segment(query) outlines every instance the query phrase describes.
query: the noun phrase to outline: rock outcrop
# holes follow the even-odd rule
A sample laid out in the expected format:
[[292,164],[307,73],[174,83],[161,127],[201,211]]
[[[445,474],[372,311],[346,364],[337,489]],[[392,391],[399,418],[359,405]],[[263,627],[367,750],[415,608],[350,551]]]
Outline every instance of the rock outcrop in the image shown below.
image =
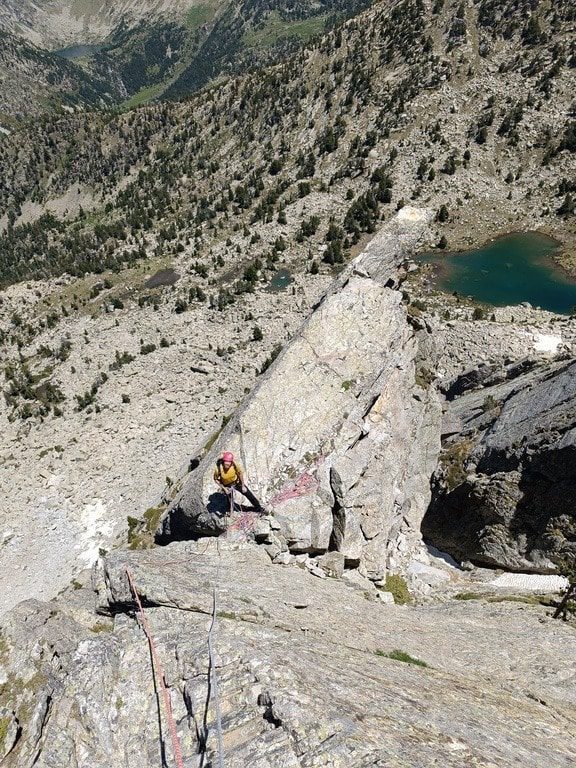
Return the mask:
[[224,449],[233,451],[248,471],[248,482],[278,522],[277,554],[285,543],[291,552],[318,554],[333,550],[343,553],[346,561],[374,580],[384,577],[387,562],[415,548],[420,540],[419,525],[429,500],[429,478],[435,468],[439,444],[439,407],[435,393],[418,383],[419,336],[427,336],[425,327],[416,332],[409,324],[396,286],[399,267],[418,243],[431,219],[431,213],[405,207],[343,273],[304,326],[271,367],[246,404],[237,413],[189,479],[160,524],[160,541],[219,534],[226,528],[226,501],[212,482],[214,462]]
[[264,551],[251,544],[237,549],[215,539],[199,543],[179,543],[145,552],[119,552],[107,557],[95,580],[99,590],[99,619],[90,610],[90,589],[79,589],[52,603],[25,602],[4,618],[1,630],[0,706],[9,711],[4,748],[6,768],[108,768],[112,765],[140,768],[175,764],[160,694],[155,690],[148,645],[133,613],[134,605],[125,573],[129,567],[142,598],[164,672],[186,768],[216,765],[218,745],[214,701],[210,696],[207,634],[212,612],[212,588],[216,586],[218,619],[214,643],[222,721],[224,757],[226,768],[296,766],[354,768],[377,765],[423,767],[438,763],[455,767],[486,765],[566,768],[576,760],[576,740],[573,734],[575,695],[566,667],[573,644],[573,629],[546,617],[543,609],[516,603],[455,602],[410,608],[382,604],[363,588],[352,588],[340,580],[318,580],[300,568],[273,566]]
[[459,426],[451,428],[436,475],[434,498],[421,526],[425,538],[457,558],[518,571],[551,572],[555,571],[554,558],[576,555],[576,521],[574,509],[576,490],[576,362],[569,358],[550,362],[530,359],[503,367],[487,367],[461,376],[446,389],[453,398],[448,404],[448,421]]

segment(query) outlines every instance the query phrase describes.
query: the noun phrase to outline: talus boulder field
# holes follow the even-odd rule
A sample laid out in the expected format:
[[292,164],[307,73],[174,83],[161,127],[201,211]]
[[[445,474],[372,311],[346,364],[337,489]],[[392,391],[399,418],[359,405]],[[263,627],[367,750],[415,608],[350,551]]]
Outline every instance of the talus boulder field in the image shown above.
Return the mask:
[[419,336],[427,336],[425,327],[416,332],[409,323],[397,284],[399,267],[415,249],[433,216],[429,211],[405,207],[341,274],[304,326],[268,370],[247,402],[241,407],[186,482],[183,490],[167,510],[157,534],[160,541],[220,534],[226,527],[227,501],[214,484],[212,474],[216,459],[226,450],[232,451],[248,472],[248,484],[278,522],[277,544],[293,553],[322,554],[330,549],[342,552],[347,562],[375,581],[383,577],[387,562],[409,552],[420,543],[419,525],[429,502],[429,478],[435,467],[439,448],[440,405],[434,392],[418,383]]

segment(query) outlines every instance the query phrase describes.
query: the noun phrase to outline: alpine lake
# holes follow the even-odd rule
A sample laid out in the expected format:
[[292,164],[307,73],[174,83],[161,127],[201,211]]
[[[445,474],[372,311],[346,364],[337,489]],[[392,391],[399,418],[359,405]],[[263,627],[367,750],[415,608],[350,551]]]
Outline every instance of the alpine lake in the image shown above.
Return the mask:
[[489,242],[478,249],[456,253],[427,252],[416,257],[419,263],[430,263],[434,265],[434,284],[437,289],[470,297],[480,302],[495,306],[507,306],[525,303],[560,314],[572,314],[576,306],[576,280],[570,280],[552,259],[560,245],[552,238],[537,232],[525,232],[506,235]]
[[77,44],[54,52],[55,54],[62,58],[73,60],[91,56],[99,52],[103,49],[103,45],[81,44]]

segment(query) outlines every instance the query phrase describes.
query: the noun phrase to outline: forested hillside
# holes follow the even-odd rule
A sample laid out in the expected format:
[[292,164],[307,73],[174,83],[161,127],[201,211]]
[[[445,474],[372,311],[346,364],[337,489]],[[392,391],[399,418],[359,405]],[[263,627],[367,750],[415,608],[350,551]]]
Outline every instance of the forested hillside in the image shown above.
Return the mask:
[[22,39],[0,31],[0,124],[8,128],[29,116],[62,108],[106,107],[118,102],[123,96],[122,83],[116,78],[110,77],[108,70],[89,73],[73,63],[27,43]]
[[[68,104],[96,103],[90,91],[104,92],[107,102],[131,106],[160,98],[181,98],[222,75],[236,75],[251,68],[279,61],[300,48],[303,43],[370,5],[373,0],[317,0],[311,4],[289,0],[210,0],[198,3],[193,0],[168,0],[162,2],[76,5],[67,0],[55,0],[42,9],[32,4],[8,5],[0,11],[0,28],[10,34],[22,51],[14,62],[12,50],[5,50],[4,60],[12,69],[0,90],[5,113],[14,117],[46,111],[59,103],[58,96],[68,96]],[[42,76],[35,90],[26,78],[26,71],[21,62],[24,49],[28,58],[39,59]],[[72,73],[82,81],[85,93],[78,99],[78,86],[69,80]],[[50,56],[54,52],[73,61],[69,65]],[[68,81],[54,73],[60,69],[69,72]],[[23,88],[26,98],[15,99],[14,92]],[[53,72],[47,81],[43,75],[47,70]]]
[[[500,24],[501,5],[485,0],[475,4],[437,1],[431,8],[421,0],[382,3],[281,65],[215,86],[183,104],[161,104],[118,115],[114,112],[48,117],[25,128],[0,145],[0,206],[6,211],[0,279],[5,283],[34,277],[115,267],[145,256],[151,247],[176,252],[184,249],[197,259],[217,242],[221,261],[248,251],[260,260],[275,260],[271,242],[255,242],[254,226],[278,220],[284,228],[284,239],[306,254],[310,237],[327,241],[324,261],[341,259],[363,232],[373,230],[376,219],[411,199],[446,206],[443,218],[464,221],[472,203],[477,216],[503,198],[511,214],[542,217],[552,228],[562,215],[571,228],[575,131],[571,86],[576,60],[575,44],[570,36],[575,10],[568,2],[529,18],[528,3],[507,2],[510,22]],[[26,202],[43,203],[74,187],[86,188],[93,195],[92,210],[66,222],[52,216],[20,217]]]

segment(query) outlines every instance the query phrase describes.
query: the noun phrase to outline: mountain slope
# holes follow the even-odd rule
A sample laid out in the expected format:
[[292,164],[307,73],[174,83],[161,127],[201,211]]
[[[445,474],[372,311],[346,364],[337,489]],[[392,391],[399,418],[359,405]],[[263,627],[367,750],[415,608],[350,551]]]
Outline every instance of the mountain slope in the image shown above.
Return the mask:
[[371,4],[372,0],[317,0],[313,4],[289,0],[215,0],[199,3],[192,0],[168,0],[160,2],[87,5],[61,0],[40,8],[32,4],[21,7],[9,4],[0,11],[0,29],[27,39],[45,49],[60,50],[64,57],[73,59],[86,70],[87,75],[108,82],[108,90],[121,101],[130,96],[129,105],[160,97],[177,98],[201,87],[220,74],[235,74],[248,68],[279,60],[340,17],[353,14]]
[[121,89],[117,80],[115,84],[112,78],[90,75],[76,65],[29,44],[19,38],[0,31],[0,119],[9,124],[14,119],[19,119],[61,106],[108,106],[121,98]]
[[[570,47],[571,5],[540,15],[547,31],[545,39],[527,42],[522,22],[504,39],[485,17],[487,1],[466,7],[465,34],[458,33],[461,5],[447,2],[441,14],[432,14],[420,0],[406,0],[391,8],[387,1],[279,67],[226,83],[182,105],[167,104],[125,115],[58,118],[28,128],[0,149],[0,202],[10,222],[16,222],[25,200],[46,201],[78,185],[90,188],[103,208],[118,218],[116,248],[102,248],[112,234],[110,224],[96,229],[80,218],[72,229],[44,219],[33,230],[12,228],[5,239],[1,281],[87,269],[74,262],[80,248],[87,263],[112,264],[121,250],[128,259],[137,258],[137,249],[125,245],[155,240],[160,223],[163,240],[176,246],[184,238],[195,238],[194,253],[218,237],[215,221],[228,228],[265,223],[286,209],[290,212],[286,232],[300,252],[308,249],[296,237],[307,207],[310,216],[318,207],[333,212],[344,229],[336,239],[346,249],[371,227],[378,208],[417,199],[447,208],[446,229],[471,227],[471,235],[487,227],[530,225],[573,231],[573,215],[562,213],[562,199],[571,191],[576,145],[570,86],[576,55]],[[57,246],[66,238],[67,248],[30,263],[26,255],[35,242]],[[223,259],[247,241],[237,233],[234,245],[223,248]],[[266,258],[264,243],[253,249],[254,255]]]
[[[572,7],[566,3],[538,13],[543,40],[512,0],[503,8],[516,25],[501,35],[499,21],[486,16],[493,4],[446,2],[441,10],[415,0],[381,3],[280,65],[223,82],[179,104],[162,103],[121,114],[106,112],[45,117],[0,142],[0,210],[7,210],[0,246],[0,337],[4,399],[0,401],[3,487],[11,501],[7,511],[29,529],[39,517],[55,526],[51,542],[79,548],[79,558],[126,525],[125,517],[158,505],[157,488],[181,473],[183,458],[206,448],[318,299],[339,264],[356,254],[366,238],[412,199],[439,212],[429,244],[446,237],[451,248],[516,228],[544,228],[571,247],[575,218],[562,210],[574,177]],[[502,348],[509,349],[509,321],[487,324],[484,344],[471,345],[476,354],[491,356],[495,327],[502,332]],[[424,388],[435,378],[429,363],[419,361],[416,376]],[[526,329],[522,325],[513,351],[527,355]],[[556,332],[558,318],[545,317],[549,333]],[[294,278],[285,291],[271,292],[288,277]]]

